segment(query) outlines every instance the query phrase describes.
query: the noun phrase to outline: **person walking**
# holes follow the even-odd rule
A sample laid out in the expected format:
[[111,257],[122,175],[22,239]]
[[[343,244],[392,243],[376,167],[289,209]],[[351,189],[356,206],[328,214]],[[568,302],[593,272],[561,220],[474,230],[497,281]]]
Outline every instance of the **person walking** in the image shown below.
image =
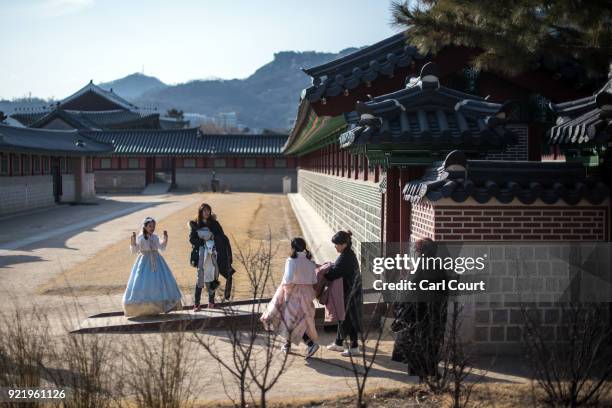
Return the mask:
[[315,297],[315,286],[317,279],[315,270],[317,266],[313,260],[310,252],[306,247],[306,243],[303,238],[297,237],[291,241],[291,254],[286,260],[283,278],[261,319],[264,326],[267,330],[277,331],[287,340],[282,348],[282,352],[289,353],[292,345],[303,341],[307,345],[305,356],[306,360],[314,355],[319,348],[315,323],[315,307],[313,302]]
[[[361,330],[363,301],[361,277],[357,258],[352,248],[352,233],[349,231],[339,231],[332,238],[332,242],[335,246],[336,251],[340,254],[336,260],[331,266],[325,276],[327,280],[331,281],[342,278],[343,284],[345,315],[344,320],[338,324],[338,328],[336,341],[327,346],[327,350],[337,351],[341,351],[343,356],[347,357],[351,355],[355,355],[359,353],[358,341],[358,334]],[[348,337],[350,342],[347,347],[344,344]]]

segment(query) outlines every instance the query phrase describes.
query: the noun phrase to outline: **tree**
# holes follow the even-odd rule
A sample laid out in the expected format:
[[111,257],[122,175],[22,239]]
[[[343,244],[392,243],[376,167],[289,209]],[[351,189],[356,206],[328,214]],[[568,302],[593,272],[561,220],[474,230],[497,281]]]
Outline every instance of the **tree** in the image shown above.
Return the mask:
[[[249,394],[255,406],[258,402],[260,408],[265,408],[267,404],[267,394],[278,382],[289,366],[289,354],[280,351],[282,340],[278,331],[266,330],[262,332],[263,326],[260,320],[263,304],[257,300],[265,298],[274,285],[272,273],[272,262],[277,249],[272,246],[271,232],[269,230],[267,239],[257,245],[241,246],[236,244],[237,252],[235,256],[245,273],[251,290],[252,300],[245,308],[228,302],[218,311],[225,315],[226,321],[223,325],[227,338],[221,347],[218,343],[219,337],[205,333],[195,333],[196,343],[202,346],[211,357],[225,371],[221,379],[226,395],[236,406],[245,407],[249,406],[248,398]],[[226,381],[234,384],[234,392],[227,387]],[[253,394],[253,388],[259,391],[258,399]],[[229,342],[230,351],[223,351]],[[237,390],[239,401],[234,397]]]
[[182,110],[178,110],[174,108],[167,110],[167,116],[179,120],[183,120],[184,118],[184,113]]
[[502,5],[498,2],[478,0],[418,0],[414,1],[396,1],[392,3],[393,24],[405,28],[409,41],[423,53],[436,53],[448,45],[465,46],[480,50],[472,62],[476,68],[514,75],[534,68],[542,63],[556,67],[569,61],[581,64],[590,78],[598,79],[607,74],[612,53],[612,8],[607,0],[516,0]]

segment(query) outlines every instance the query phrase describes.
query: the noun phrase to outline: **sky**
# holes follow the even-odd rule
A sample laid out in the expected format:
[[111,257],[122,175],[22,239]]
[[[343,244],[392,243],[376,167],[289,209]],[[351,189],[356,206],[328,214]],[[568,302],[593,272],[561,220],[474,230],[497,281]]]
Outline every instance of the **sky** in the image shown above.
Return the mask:
[[143,72],[170,84],[208,78],[244,78],[272,59],[275,52],[288,50],[337,52],[348,47],[368,45],[383,39],[398,31],[390,25],[390,0],[166,0],[0,0],[0,42],[0,100],[31,95],[46,98],[62,98],[79,89],[92,79],[96,83],[117,79],[135,72]]

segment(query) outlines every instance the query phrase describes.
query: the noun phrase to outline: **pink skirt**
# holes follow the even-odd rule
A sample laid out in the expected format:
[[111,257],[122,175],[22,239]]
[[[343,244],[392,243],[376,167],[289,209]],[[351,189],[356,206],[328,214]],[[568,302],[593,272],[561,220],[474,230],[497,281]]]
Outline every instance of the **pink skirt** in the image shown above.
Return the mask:
[[313,301],[315,297],[315,292],[312,285],[294,284],[287,284],[279,286],[276,291],[266,310],[260,319],[267,330],[278,331],[280,335],[289,340],[294,344],[299,344],[304,334],[314,341],[318,338],[315,325],[315,307]]

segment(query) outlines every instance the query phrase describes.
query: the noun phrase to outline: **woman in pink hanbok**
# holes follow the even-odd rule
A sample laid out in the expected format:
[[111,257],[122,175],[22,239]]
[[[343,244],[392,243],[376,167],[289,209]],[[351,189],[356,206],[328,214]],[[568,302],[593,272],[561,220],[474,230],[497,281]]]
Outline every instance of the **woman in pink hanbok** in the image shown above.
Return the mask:
[[292,252],[285,265],[285,270],[282,281],[261,319],[262,323],[267,330],[279,331],[280,335],[286,338],[286,342],[282,348],[283,352],[289,353],[292,343],[297,344],[302,340],[306,343],[307,347],[305,358],[309,358],[319,349],[315,324],[315,307],[313,302],[315,298],[314,286],[317,282],[315,270],[317,266],[312,259],[312,254],[307,250],[305,240],[298,237],[291,241]]

